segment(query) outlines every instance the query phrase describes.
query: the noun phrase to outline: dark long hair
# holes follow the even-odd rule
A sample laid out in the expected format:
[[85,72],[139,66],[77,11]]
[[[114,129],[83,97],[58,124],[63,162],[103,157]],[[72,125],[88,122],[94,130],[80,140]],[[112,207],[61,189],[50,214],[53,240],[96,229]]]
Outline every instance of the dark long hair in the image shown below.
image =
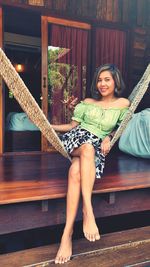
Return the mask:
[[97,84],[99,77],[100,74],[104,71],[109,71],[111,74],[114,80],[115,84],[115,95],[116,97],[120,97],[122,94],[125,88],[125,85],[121,74],[118,68],[113,64],[104,64],[97,68],[94,75],[91,87],[91,94],[92,98],[96,99],[100,99],[102,97],[97,89]]

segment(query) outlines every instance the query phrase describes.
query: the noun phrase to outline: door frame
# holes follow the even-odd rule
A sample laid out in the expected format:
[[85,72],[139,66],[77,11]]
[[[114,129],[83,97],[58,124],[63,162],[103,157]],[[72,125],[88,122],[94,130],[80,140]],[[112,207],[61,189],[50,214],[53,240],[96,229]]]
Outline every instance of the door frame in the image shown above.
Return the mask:
[[[48,25],[49,23],[66,26],[71,27],[73,27],[87,30],[91,30],[91,24],[81,22],[58,18],[47,16],[41,16],[41,45],[42,67],[41,65],[42,69],[41,78],[42,76],[41,83],[42,103],[42,109],[46,117],[48,117],[48,100],[47,102],[48,96],[48,59],[47,61],[48,53]],[[50,147],[49,148],[47,139],[42,135],[41,140],[41,149],[43,152],[50,151],[55,151],[53,147]]]
[[[0,130],[0,154],[3,154],[4,152],[4,94],[3,81],[1,76],[0,78],[0,127],[1,125]],[[3,10],[1,5],[0,8],[0,47],[3,48]]]

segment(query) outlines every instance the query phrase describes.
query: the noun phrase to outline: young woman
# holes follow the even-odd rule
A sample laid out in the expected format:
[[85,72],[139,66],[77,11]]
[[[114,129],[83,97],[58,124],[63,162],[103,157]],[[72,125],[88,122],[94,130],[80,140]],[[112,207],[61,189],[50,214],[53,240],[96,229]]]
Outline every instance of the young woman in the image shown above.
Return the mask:
[[100,234],[95,219],[91,201],[93,185],[94,185],[95,177],[100,178],[103,172],[104,167],[105,157],[108,153],[110,149],[110,141],[112,137],[112,131],[122,120],[129,106],[129,102],[127,99],[120,97],[123,89],[124,89],[124,84],[120,72],[116,66],[111,64],[105,64],[97,69],[92,85],[92,98],[87,98],[76,106],[73,115],[72,120],[69,124],[53,125],[54,130],[61,132],[66,132],[63,136],[62,141],[66,149],[72,158],[72,163],[68,175],[68,188],[67,197],[66,218],[66,222],[59,249],[54,262],[61,264],[69,261],[72,254],[72,241],[73,227],[78,207],[80,196],[82,193],[83,209],[83,232],[86,239],[90,241],[95,241],[100,239]]

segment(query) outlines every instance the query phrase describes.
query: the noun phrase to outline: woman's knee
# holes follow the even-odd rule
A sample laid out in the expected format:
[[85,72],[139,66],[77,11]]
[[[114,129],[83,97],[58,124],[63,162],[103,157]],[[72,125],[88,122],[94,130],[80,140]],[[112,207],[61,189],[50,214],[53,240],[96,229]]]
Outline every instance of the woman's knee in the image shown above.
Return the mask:
[[94,158],[95,152],[94,148],[92,144],[83,144],[81,147],[81,155],[87,158],[91,159],[93,156]]

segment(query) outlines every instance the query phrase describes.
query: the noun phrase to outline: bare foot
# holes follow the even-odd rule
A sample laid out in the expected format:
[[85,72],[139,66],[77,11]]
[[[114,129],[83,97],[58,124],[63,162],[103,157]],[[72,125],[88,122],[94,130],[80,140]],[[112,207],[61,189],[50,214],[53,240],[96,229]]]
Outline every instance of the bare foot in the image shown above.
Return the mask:
[[60,246],[55,259],[55,264],[62,264],[68,262],[70,260],[72,253],[72,234],[71,236],[66,234],[63,234],[61,241]]
[[83,229],[84,235],[86,238],[88,240],[92,242],[93,240],[93,242],[100,239],[100,236],[98,228],[96,224],[95,218],[93,212],[89,214],[88,214],[84,212],[83,215]]

